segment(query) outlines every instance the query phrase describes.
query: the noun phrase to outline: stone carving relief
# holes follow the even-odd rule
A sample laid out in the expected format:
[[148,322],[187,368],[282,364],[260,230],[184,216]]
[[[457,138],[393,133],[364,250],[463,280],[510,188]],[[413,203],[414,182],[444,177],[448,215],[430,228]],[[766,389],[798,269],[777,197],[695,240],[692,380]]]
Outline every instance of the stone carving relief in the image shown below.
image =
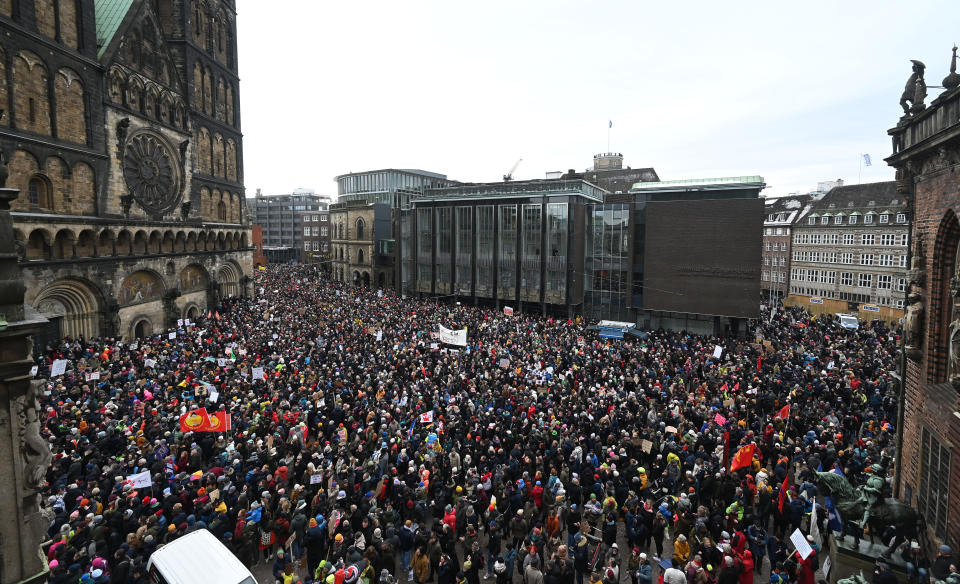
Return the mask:
[[42,380],[32,380],[29,384],[27,393],[21,397],[16,398],[19,429],[20,446],[24,464],[23,485],[27,493],[37,493],[44,487],[46,471],[52,458],[49,445],[40,434],[41,422],[39,411],[38,389],[42,384]]
[[924,309],[923,296],[925,281],[924,270],[925,256],[922,236],[918,236],[911,261],[911,266],[908,274],[909,284],[906,313],[904,324],[906,340],[906,354],[909,359],[917,361],[922,358],[922,353],[924,318]]

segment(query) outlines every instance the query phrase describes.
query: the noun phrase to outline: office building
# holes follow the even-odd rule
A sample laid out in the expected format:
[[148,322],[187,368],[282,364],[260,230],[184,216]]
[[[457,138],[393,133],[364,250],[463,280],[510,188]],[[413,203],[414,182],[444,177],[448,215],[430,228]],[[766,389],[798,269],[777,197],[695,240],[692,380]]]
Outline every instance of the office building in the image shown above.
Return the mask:
[[255,197],[247,200],[251,221],[263,228],[263,243],[271,261],[305,261],[306,257],[303,247],[303,229],[301,215],[305,213],[312,213],[327,210],[330,204],[330,197],[316,194],[312,189],[298,189],[289,194],[266,196],[258,189]]
[[787,304],[802,306],[815,313],[858,313],[863,320],[879,319],[895,323],[904,315],[908,245],[910,224],[905,196],[897,193],[895,183],[891,181],[836,187],[810,206],[809,212],[798,217],[793,226],[791,255],[790,290]]
[[331,239],[330,218],[330,210],[325,209],[315,212],[307,211],[301,212],[304,263],[316,263],[322,265],[326,271],[330,268],[330,243]]

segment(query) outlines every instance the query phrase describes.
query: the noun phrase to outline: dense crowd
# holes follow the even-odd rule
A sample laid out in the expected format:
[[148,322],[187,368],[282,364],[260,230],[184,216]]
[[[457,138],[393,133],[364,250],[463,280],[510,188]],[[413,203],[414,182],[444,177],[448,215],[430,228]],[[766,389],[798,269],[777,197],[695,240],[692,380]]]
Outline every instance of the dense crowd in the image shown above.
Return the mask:
[[[142,340],[68,339],[38,358],[39,376],[48,377],[53,360],[67,359],[66,374],[50,379],[42,398],[43,434],[54,454],[43,499],[53,516],[44,548],[54,584],[147,582],[146,561],[155,549],[197,529],[209,529],[248,567],[265,561],[279,582],[465,584],[495,577],[497,583],[751,584],[758,580],[812,584],[821,559],[816,532],[827,533],[827,512],[820,507],[814,470],[835,469],[857,485],[867,468],[893,455],[897,406],[890,370],[894,369],[901,335],[878,322],[851,331],[793,308],[766,312],[745,341],[652,330],[647,338],[599,339],[587,322],[498,313],[488,309],[410,299],[330,282],[313,267],[274,267],[257,273],[255,299],[228,299],[199,322]],[[198,408],[231,413],[232,428],[226,432],[181,432],[180,415]],[[913,541],[902,552],[922,576],[957,579],[948,547],[935,558],[921,558]],[[468,330],[467,347],[444,345],[434,336],[439,326]],[[805,560],[795,553],[788,536],[799,527],[815,549]],[[730,472],[732,460],[748,443],[756,446],[745,467]],[[149,470],[152,485],[135,487],[126,478]],[[819,526],[810,525],[815,504]]]

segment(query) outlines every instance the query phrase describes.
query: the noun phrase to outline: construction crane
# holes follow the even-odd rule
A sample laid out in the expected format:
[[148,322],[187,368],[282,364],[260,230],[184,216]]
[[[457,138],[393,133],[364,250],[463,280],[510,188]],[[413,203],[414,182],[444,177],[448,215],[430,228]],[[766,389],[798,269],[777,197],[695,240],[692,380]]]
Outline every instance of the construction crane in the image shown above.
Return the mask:
[[508,173],[503,176],[503,179],[505,182],[513,180],[513,175],[516,170],[521,162],[522,162],[522,158],[519,158],[513,166]]

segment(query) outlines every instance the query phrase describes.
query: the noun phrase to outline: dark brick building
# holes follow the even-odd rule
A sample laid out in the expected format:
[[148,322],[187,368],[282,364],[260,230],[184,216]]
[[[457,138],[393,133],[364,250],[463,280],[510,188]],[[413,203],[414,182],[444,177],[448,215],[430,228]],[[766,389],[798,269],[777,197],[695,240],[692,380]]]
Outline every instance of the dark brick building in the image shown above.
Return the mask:
[[920,510],[936,540],[956,547],[960,540],[960,410],[960,266],[958,259],[960,237],[960,89],[953,88],[943,92],[927,106],[913,105],[896,126],[889,131],[893,141],[893,153],[886,161],[896,169],[897,188],[913,207],[913,220],[905,334],[906,356],[899,467],[896,479],[897,496]]

